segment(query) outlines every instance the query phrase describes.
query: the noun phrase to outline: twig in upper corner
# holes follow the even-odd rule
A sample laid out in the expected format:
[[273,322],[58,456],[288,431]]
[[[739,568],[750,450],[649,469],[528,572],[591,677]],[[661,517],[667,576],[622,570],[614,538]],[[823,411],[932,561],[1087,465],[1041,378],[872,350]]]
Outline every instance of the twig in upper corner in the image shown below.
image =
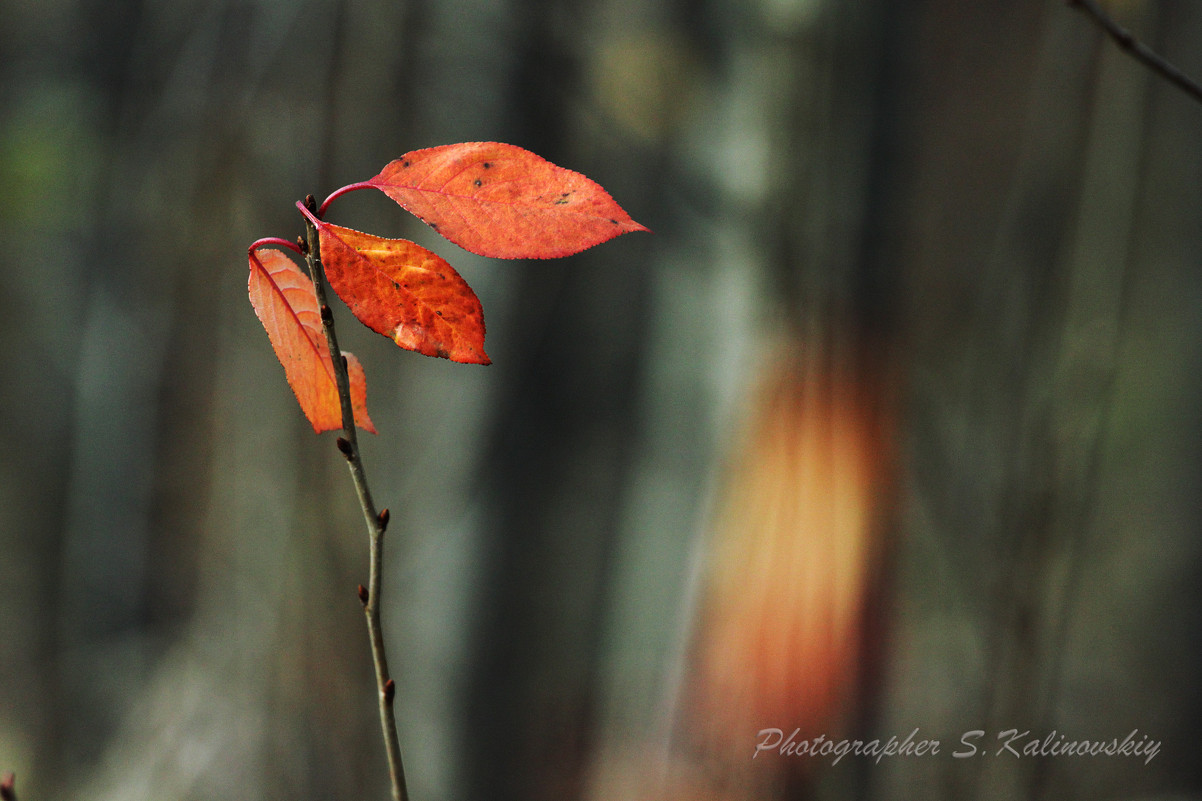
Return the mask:
[[1078,9],[1090,17],[1127,53],[1195,99],[1202,103],[1202,86],[1150,48],[1144,44],[1107,14],[1095,0],[1067,0],[1069,6]]

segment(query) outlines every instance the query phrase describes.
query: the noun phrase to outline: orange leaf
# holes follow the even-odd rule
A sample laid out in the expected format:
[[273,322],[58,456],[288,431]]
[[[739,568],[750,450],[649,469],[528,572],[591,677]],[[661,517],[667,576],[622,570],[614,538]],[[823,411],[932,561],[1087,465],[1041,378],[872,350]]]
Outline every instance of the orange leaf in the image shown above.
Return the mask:
[[444,259],[414,243],[401,239],[384,239],[310,218],[318,227],[322,262],[330,284],[359,320],[371,329],[388,337],[401,347],[430,356],[436,356],[463,363],[489,364],[490,360],[484,351],[485,329],[481,304],[468,284]]
[[570,255],[627,232],[649,230],[631,219],[603,188],[585,176],[557,166],[522,148],[502,143],[463,143],[413,151],[389,163],[380,174],[363,183],[378,189],[430,225],[450,241],[474,253],[495,258],[552,258]]
[[[291,259],[275,249],[260,249],[249,253],[250,272],[248,286],[251,303],[268,334],[274,350],[285,370],[286,377],[305,415],[317,433],[342,428],[341,409],[328,346],[323,330],[311,279],[302,272]],[[365,372],[356,357],[344,351],[347,361],[353,410],[356,425],[372,434],[376,431],[367,413]]]

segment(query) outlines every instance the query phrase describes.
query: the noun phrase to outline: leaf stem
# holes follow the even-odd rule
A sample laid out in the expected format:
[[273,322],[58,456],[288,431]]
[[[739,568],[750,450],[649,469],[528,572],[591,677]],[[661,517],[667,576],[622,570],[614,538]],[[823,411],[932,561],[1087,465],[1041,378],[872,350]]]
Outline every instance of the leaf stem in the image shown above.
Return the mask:
[[262,247],[275,246],[286,248],[300,255],[304,255],[302,250],[296,242],[292,242],[278,237],[268,237],[257,240],[249,246],[248,251],[253,254],[254,251]]
[[1202,86],[1153,50],[1144,44],[1107,14],[1095,0],[1067,0],[1069,6],[1077,9],[1092,18],[1099,27],[1124,51],[1198,101],[1202,103]]
[[320,255],[320,242],[316,223],[321,213],[311,194],[303,203],[296,203],[306,217],[307,263],[311,274],[332,361],[341,407],[343,435],[338,442],[339,449],[346,458],[364,516],[370,541],[369,583],[365,594],[361,591],[377,682],[381,725],[388,761],[393,801],[408,801],[408,797],[394,711],[395,684],[389,675],[381,621],[381,582],[384,536],[389,514],[387,509],[377,513],[368,485],[358,445],[346,363],[338,345],[332,315],[325,311],[329,309],[325,287],[326,282]]
[[334,191],[331,195],[324,200],[316,213],[318,218],[324,217],[325,212],[329,204],[336,198],[342,195],[359,189],[368,188],[372,188],[373,184],[366,182],[358,182],[343,187]]

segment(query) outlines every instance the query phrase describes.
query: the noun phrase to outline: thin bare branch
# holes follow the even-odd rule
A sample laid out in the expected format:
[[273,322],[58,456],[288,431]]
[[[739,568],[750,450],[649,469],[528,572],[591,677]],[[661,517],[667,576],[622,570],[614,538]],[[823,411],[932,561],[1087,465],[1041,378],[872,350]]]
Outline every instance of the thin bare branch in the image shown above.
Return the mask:
[[[395,684],[389,674],[381,622],[381,582],[384,536],[389,516],[387,509],[377,513],[371,496],[359,450],[346,363],[337,341],[333,317],[329,310],[325,289],[326,281],[320,255],[320,244],[317,229],[312,220],[306,220],[307,244],[306,259],[313,281],[333,366],[340,400],[343,431],[337,442],[338,448],[346,459],[365,519],[370,542],[369,582],[367,588],[359,587],[360,595],[364,607],[376,676],[382,732],[387,754],[393,801],[409,801],[394,711]],[[316,203],[310,195],[304,203],[310,212],[317,212]]]
[[1202,86],[1143,43],[1118,23],[1094,0],[1068,0],[1069,6],[1078,9],[1094,20],[1097,25],[1122,49],[1156,73],[1173,84],[1196,100],[1202,103]]

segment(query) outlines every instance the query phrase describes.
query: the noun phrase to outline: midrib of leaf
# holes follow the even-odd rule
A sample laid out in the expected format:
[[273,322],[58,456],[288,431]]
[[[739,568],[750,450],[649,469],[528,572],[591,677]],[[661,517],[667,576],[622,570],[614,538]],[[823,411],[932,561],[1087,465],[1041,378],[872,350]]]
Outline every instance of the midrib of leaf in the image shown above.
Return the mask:
[[[386,249],[358,250],[331,230],[330,236],[338,241],[340,245],[355,254],[356,263],[366,263],[373,273],[383,277],[390,284],[398,284],[402,283],[379,267],[377,260],[367,256],[368,253],[381,255],[379,262],[386,262],[390,257],[395,259],[395,255]],[[438,317],[436,307],[425,300],[419,295],[401,285],[399,291],[405,292],[412,300]],[[425,273],[430,271],[424,268],[417,268],[411,265],[406,265],[407,270],[422,269]]]
[[[293,305],[289,300],[286,290],[280,286],[273,275],[262,263],[256,254],[253,260],[256,266],[267,279],[272,289],[282,300],[290,317],[296,322],[311,350],[316,354],[318,362],[322,365],[324,373],[331,382],[335,382],[331,360],[327,359],[315,340],[313,335],[309,328],[302,320]],[[293,287],[294,290],[303,293],[304,289],[300,287]]]

